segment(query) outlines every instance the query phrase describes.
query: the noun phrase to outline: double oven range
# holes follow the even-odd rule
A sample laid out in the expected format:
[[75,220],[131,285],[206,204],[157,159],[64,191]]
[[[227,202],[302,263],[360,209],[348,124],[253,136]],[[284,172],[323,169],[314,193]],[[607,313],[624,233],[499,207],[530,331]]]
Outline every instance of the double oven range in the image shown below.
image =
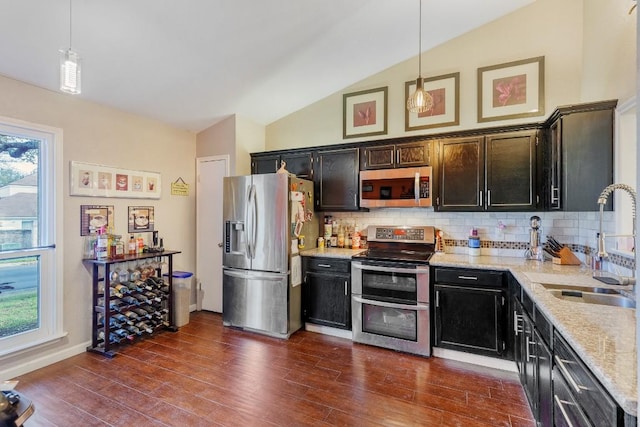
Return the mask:
[[352,258],[352,319],[353,341],[430,357],[431,350],[430,335],[430,309],[429,260],[435,249],[435,228],[430,226],[368,226],[368,250]]

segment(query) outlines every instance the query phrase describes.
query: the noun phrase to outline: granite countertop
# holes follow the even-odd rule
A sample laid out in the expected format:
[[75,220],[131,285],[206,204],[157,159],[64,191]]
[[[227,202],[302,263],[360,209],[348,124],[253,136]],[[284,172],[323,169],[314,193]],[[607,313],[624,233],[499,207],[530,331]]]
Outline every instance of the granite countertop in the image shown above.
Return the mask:
[[636,311],[632,309],[567,301],[555,297],[539,283],[552,283],[565,285],[607,287],[618,289],[629,289],[629,287],[606,285],[592,278],[590,269],[585,266],[574,266],[558,265],[548,262],[530,261],[514,257],[508,257],[455,255],[438,253],[431,258],[430,265],[439,266],[489,269],[510,271],[544,314],[569,343],[625,412],[637,417],[637,376]]
[[302,251],[300,253],[301,256],[314,256],[319,257],[338,258],[349,259],[353,256],[366,250],[365,249],[331,248],[315,248]]

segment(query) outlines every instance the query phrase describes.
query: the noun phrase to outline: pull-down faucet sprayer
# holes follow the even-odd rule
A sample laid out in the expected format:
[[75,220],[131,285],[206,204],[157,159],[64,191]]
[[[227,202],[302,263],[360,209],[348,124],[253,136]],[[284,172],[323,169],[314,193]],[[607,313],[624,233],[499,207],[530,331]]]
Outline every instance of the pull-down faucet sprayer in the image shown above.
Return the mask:
[[[610,194],[615,190],[622,190],[628,193],[632,200],[632,235],[635,239],[636,233],[636,192],[631,186],[624,184],[611,184],[602,191],[597,202],[600,206],[598,242],[597,247],[597,256],[601,261],[609,257],[605,245],[605,234],[603,231],[603,225],[604,207]],[[606,283],[610,284],[635,285],[635,270],[632,270],[632,277],[618,277],[604,274],[596,271],[592,277]],[[634,246],[634,261],[637,261],[636,251]],[[607,237],[622,237],[622,235],[611,235]]]

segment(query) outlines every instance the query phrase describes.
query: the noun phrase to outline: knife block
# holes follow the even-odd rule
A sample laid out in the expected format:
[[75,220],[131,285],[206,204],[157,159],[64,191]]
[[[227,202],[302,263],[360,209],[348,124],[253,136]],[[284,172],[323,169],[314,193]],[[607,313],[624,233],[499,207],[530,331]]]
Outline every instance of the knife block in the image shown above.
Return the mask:
[[563,247],[558,253],[560,257],[555,257],[551,260],[554,264],[567,265],[580,265],[581,261],[577,258],[569,248]]

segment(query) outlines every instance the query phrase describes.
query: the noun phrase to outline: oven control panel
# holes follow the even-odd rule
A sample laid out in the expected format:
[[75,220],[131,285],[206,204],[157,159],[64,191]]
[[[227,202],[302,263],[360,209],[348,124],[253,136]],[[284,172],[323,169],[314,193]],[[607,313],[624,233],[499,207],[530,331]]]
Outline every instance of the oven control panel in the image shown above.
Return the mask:
[[369,241],[389,241],[410,242],[433,243],[435,240],[435,231],[434,227],[428,226],[369,226],[368,231]]

